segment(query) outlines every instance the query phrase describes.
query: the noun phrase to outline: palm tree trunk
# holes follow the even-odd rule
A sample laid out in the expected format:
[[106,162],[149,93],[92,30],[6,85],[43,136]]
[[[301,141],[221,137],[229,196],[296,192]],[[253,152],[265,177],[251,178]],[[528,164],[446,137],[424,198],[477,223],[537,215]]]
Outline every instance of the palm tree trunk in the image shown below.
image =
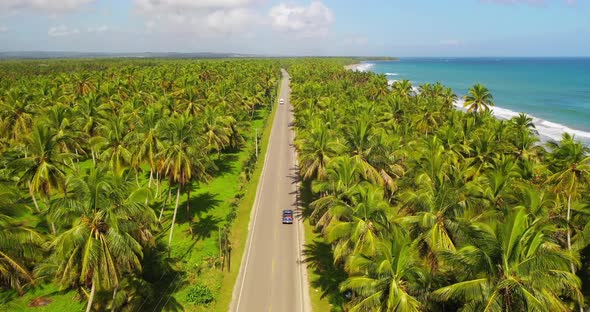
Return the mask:
[[153,170],[151,166],[150,167],[150,175],[149,177],[148,188],[152,189],[151,188],[153,177]]
[[158,200],[160,195],[159,192],[160,181],[159,172],[156,172],[156,182],[155,180],[156,186],[156,197]]
[[114,312],[116,311],[115,300],[118,288],[119,287],[114,287],[112,301],[112,306],[111,311]]
[[[571,231],[570,227],[571,207],[571,195],[568,195],[567,210],[566,223],[567,221],[567,240],[568,250],[571,257],[572,252],[571,243]],[[573,262],[570,262],[570,267],[572,275],[573,274],[575,274],[575,270]]]
[[189,184],[189,186],[187,192],[187,203],[186,207],[187,213],[187,217],[189,224],[189,230],[191,235],[193,234],[192,223],[192,218],[190,215],[190,197],[192,185]]
[[169,190],[167,196],[164,201],[162,206],[158,220],[158,222],[162,222],[161,221],[163,214],[164,209],[171,194],[171,188],[169,185]]
[[29,192],[32,199],[37,212],[39,213],[41,212],[37,201],[32,190],[30,186],[30,182],[29,184]]
[[173,235],[173,231],[178,209],[180,193],[181,185],[180,187],[180,183],[178,186],[176,200],[175,208],[174,210],[172,222],[170,230],[170,233],[168,245],[169,257],[170,257],[171,248],[171,244]]
[[86,312],[90,312],[91,308],[94,298],[96,287],[94,281],[92,284],[91,291],[87,306],[86,311]]

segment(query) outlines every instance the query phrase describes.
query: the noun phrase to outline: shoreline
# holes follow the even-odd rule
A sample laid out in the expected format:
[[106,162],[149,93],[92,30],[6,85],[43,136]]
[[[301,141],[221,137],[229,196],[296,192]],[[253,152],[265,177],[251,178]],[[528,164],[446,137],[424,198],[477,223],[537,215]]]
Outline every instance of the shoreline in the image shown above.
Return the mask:
[[[540,142],[544,144],[550,141],[560,141],[563,133],[568,133],[574,135],[575,139],[581,142],[585,145],[590,146],[590,132],[571,128],[565,125],[539,118],[531,114],[525,113],[527,116],[532,118],[537,131]],[[519,112],[514,111],[498,106],[494,106],[490,108],[494,117],[500,120],[508,120],[519,115]],[[355,71],[364,72],[369,71],[374,67],[375,63],[358,63],[345,66],[345,69]],[[464,100],[457,94],[459,98],[453,103],[455,108],[463,111],[467,111],[463,106]],[[391,86],[396,80],[388,79],[388,84]],[[418,92],[418,88],[413,85],[414,92]],[[396,76],[394,75],[385,75],[388,76]]]
[[363,72],[369,71],[375,65],[372,63],[357,63],[353,64],[343,66],[346,70],[350,70],[354,71]]

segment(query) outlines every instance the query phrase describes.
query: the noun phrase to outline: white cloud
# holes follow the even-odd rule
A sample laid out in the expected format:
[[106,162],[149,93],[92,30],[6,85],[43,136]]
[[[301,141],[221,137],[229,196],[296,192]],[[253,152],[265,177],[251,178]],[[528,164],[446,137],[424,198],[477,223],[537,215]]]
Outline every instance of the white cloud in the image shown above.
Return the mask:
[[64,25],[58,25],[60,26],[56,26],[49,28],[48,33],[49,36],[56,37],[66,36],[75,35],[80,33],[79,29],[75,28],[70,29]]
[[0,0],[0,9],[5,10],[35,10],[50,13],[57,13],[71,11],[78,9],[82,7],[95,1],[96,0]]
[[273,7],[269,13],[273,28],[280,31],[284,31],[296,33],[297,35],[305,37],[325,36],[329,33],[329,28],[334,20],[334,16],[331,10],[321,2],[315,1],[308,6],[295,5],[283,3]]
[[100,25],[102,26],[90,27],[86,30],[90,33],[101,33],[109,30],[109,27],[105,25]]
[[0,33],[4,33],[8,32],[8,28],[5,26],[0,26]]
[[255,22],[255,13],[247,9],[238,8],[238,9],[225,10],[221,10],[215,11],[211,13],[206,16],[206,25],[208,29],[215,31],[219,33],[226,33],[231,32],[233,33],[241,31],[243,26],[251,24]]
[[135,8],[138,13],[146,18],[146,28],[151,32],[189,33],[201,37],[215,37],[220,35],[237,34],[247,34],[260,24],[260,17],[254,9],[256,5],[261,3],[265,0],[150,0],[135,0]]
[[198,10],[207,9],[230,8],[234,8],[245,7],[264,2],[260,0],[135,0],[135,5],[138,10],[146,12],[173,12],[180,13],[185,10]]

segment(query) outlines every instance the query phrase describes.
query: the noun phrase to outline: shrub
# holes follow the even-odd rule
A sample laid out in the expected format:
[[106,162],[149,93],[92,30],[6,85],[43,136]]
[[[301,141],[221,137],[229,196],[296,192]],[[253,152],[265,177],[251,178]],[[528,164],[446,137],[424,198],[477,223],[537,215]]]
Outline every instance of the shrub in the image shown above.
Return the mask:
[[187,301],[191,303],[207,305],[213,301],[214,297],[212,291],[207,287],[201,284],[196,284],[190,288],[187,294]]

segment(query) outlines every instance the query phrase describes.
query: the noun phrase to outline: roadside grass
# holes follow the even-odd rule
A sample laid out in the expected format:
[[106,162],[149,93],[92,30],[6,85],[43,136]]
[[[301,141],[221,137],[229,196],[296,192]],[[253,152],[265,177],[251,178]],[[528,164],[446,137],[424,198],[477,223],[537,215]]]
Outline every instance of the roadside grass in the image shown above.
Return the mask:
[[[191,189],[190,210],[187,211],[187,192],[181,192],[177,217],[171,248],[171,268],[177,273],[173,276],[155,283],[154,287],[157,295],[163,297],[154,299],[143,307],[150,311],[182,310],[187,311],[226,311],[231,299],[231,291],[239,268],[248,225],[249,212],[255,195],[263,160],[258,163],[250,181],[245,185],[247,191],[238,208],[238,216],[233,225],[232,239],[231,272],[221,271],[218,264],[219,250],[219,229],[225,224],[227,215],[230,210],[231,202],[239,189],[243,161],[248,158],[248,154],[254,144],[255,128],[261,129],[265,125],[264,134],[262,138],[260,156],[265,153],[274,114],[274,104],[272,112],[265,108],[259,109],[250,124],[249,133],[245,136],[246,144],[239,152],[222,153],[220,160],[213,156],[220,170],[215,175],[212,180],[205,184],[194,184]],[[9,291],[0,292],[0,311],[52,311],[59,312],[82,311],[87,303],[80,297],[77,291],[60,291],[56,284],[49,282],[30,290],[20,297]],[[188,302],[187,295],[191,287],[198,283],[204,285],[212,291],[215,300],[208,305],[199,305]],[[162,230],[157,239],[160,245],[167,245],[172,216],[175,202],[175,185],[168,201],[163,215]],[[153,205],[157,216],[169,187],[165,182],[160,186],[161,198]],[[50,299],[51,303],[43,307],[28,307],[29,303],[40,297]],[[79,164],[82,171],[92,166],[92,159]],[[141,185],[146,185],[148,177],[142,174],[139,179]],[[22,217],[34,222],[39,218],[29,215]]]
[[[209,311],[226,312],[229,308],[232,299],[233,289],[236,283],[245,249],[246,242],[248,237],[250,217],[256,196],[258,184],[260,179],[265,160],[265,155],[267,150],[277,105],[280,96],[277,96],[271,112],[266,121],[265,127],[262,134],[258,161],[252,174],[251,179],[247,184],[245,194],[239,204],[237,211],[237,216],[231,230],[231,237],[232,249],[230,265],[231,271],[223,275],[218,295],[216,300]],[[282,78],[279,83],[278,95],[280,94],[280,87],[282,84]],[[262,121],[258,126],[259,130],[263,126]]]
[[[47,312],[62,311],[66,312],[81,311],[85,308],[86,302],[80,300],[79,294],[75,291],[61,291],[58,286],[52,283],[47,283],[49,284],[40,285],[35,288],[30,290],[21,297],[17,297],[13,292],[4,292],[0,295],[1,301],[6,303],[0,305],[0,311],[34,311]],[[52,301],[47,306],[31,307],[28,306],[35,298],[46,298]]]

